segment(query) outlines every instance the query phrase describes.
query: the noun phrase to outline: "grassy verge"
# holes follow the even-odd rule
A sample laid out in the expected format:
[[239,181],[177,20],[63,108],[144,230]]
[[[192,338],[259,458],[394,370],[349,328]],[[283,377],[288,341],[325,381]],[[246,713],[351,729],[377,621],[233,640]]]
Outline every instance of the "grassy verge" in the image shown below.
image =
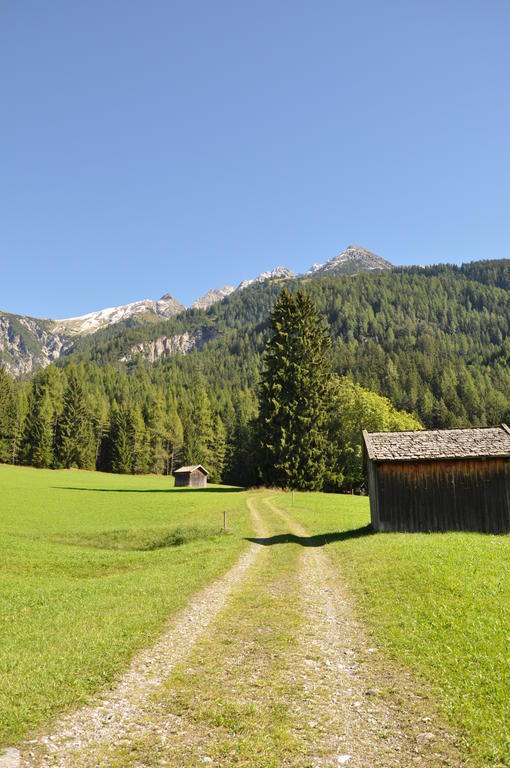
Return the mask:
[[468,533],[434,534],[370,534],[366,528],[369,521],[368,499],[358,497],[297,493],[295,508],[291,508],[290,494],[280,494],[278,504],[286,509],[314,535],[326,534],[328,552],[346,577],[358,601],[359,612],[376,638],[399,662],[412,668],[435,691],[448,718],[462,732],[465,748],[480,766],[510,766],[510,538]]
[[[243,537],[251,532],[243,492],[215,487],[202,491],[171,489],[168,479],[152,477],[124,477],[82,472],[50,471],[0,466],[0,699],[0,746],[19,740],[26,732],[72,704],[82,701],[116,675],[135,650],[149,644],[170,614],[182,606],[193,592],[228,569],[245,545]],[[228,510],[228,527],[233,535],[220,534],[224,510]]]

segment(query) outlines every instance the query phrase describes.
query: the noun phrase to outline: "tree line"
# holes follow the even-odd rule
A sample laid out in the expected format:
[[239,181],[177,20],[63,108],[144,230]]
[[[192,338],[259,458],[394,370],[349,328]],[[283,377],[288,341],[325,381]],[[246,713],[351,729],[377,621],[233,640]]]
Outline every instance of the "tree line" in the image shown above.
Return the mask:
[[[0,461],[52,468],[76,468],[124,473],[154,473],[171,474],[178,464],[201,463],[209,469],[211,481],[248,486],[262,481],[296,487],[319,487],[332,490],[360,485],[363,480],[361,461],[361,428],[384,429],[420,428],[420,422],[411,415],[397,411],[388,400],[332,372],[330,333],[307,294],[283,292],[272,311],[261,386],[210,389],[200,367],[200,355],[195,355],[190,369],[151,368],[139,360],[127,369],[87,362],[60,367],[53,365],[37,373],[30,382],[15,382],[0,368]],[[278,397],[282,398],[275,421],[269,414]],[[267,426],[278,424],[279,432],[268,441]],[[289,461],[295,467],[289,475]]]
[[[177,463],[202,463],[211,471],[211,480],[244,485],[259,483],[268,465],[259,428],[265,417],[264,387],[279,319],[272,313],[282,311],[282,282],[271,281],[254,285],[205,310],[193,310],[161,324],[138,325],[136,321],[106,329],[79,341],[73,352],[26,381],[13,381],[0,369],[0,461],[48,467],[76,466],[104,471],[170,473]],[[459,267],[404,268],[378,274],[285,281],[287,316],[308,316],[312,310],[291,303],[302,288],[327,327],[327,362],[323,380],[328,380],[327,400],[331,405],[322,452],[327,469],[323,487],[340,488],[361,483],[361,426],[376,429],[412,428],[420,423],[427,427],[485,426],[510,420],[510,261],[476,263]],[[211,340],[199,351],[165,358],[151,366],[139,356],[126,364],[120,361],[134,343],[197,328],[214,329]],[[309,402],[322,388],[315,384]],[[306,437],[305,421],[300,428]]]

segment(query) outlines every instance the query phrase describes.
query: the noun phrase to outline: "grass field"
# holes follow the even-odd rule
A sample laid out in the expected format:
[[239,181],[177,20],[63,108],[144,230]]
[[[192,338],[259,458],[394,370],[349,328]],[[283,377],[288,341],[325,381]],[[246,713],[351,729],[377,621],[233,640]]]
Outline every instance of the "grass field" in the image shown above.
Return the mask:
[[[247,543],[244,537],[252,535],[246,501],[251,496],[262,510],[268,498],[326,544],[324,548],[356,597],[356,611],[379,647],[397,664],[414,671],[461,735],[464,748],[478,767],[510,765],[510,538],[473,534],[371,534],[367,498],[297,493],[293,509],[289,494],[272,492],[250,493],[212,487],[204,491],[170,489],[168,478],[124,477],[94,473],[38,470],[0,466],[0,744],[11,744],[71,704],[82,701],[122,670],[135,650],[151,643],[169,616],[184,604],[200,587],[227,570]],[[249,668],[262,669],[267,655],[287,654],[302,619],[296,613],[298,601],[286,603],[284,586],[271,593],[271,578],[278,573],[279,585],[291,584],[295,593],[300,537],[288,537],[269,510],[266,522],[276,535],[275,543],[248,585],[221,616],[232,619],[234,628],[217,624],[196,651],[201,658],[210,658],[210,677],[197,673],[192,679],[195,693],[209,703],[192,696],[186,676],[173,680],[172,709],[183,707],[199,722],[220,721],[231,716],[239,733],[247,733],[243,747],[247,766],[253,758],[250,749],[290,758],[296,748],[288,739],[292,724],[278,705],[279,691],[292,698],[283,657],[262,676],[275,697],[269,701],[258,687],[252,706],[235,710],[235,695],[227,690],[228,680],[249,696]],[[250,647],[251,664],[230,669],[228,651],[239,646],[240,659]],[[228,510],[228,535],[220,534],[223,509]],[[218,647],[226,654],[220,665],[215,661]],[[230,736],[216,747],[220,755]]]
[[[348,581],[358,601],[358,612],[378,640],[395,659],[415,670],[435,692],[448,718],[460,730],[467,751],[473,754],[478,766],[510,765],[510,537],[468,533],[430,534],[370,534],[365,527],[369,521],[367,499],[358,497],[306,494],[296,494],[295,507],[291,510],[290,496],[281,494],[277,503],[288,510],[313,534],[329,534],[327,550]],[[343,532],[340,539],[334,540],[337,532]]]
[[[167,617],[185,603],[190,594],[228,568],[245,545],[244,537],[251,531],[243,494],[234,489],[197,491],[171,489],[168,478],[117,476],[95,473],[14,468],[0,465],[0,722],[0,745],[14,742],[26,732],[74,702],[83,700],[101,685],[110,681],[135,650],[151,642]],[[220,534],[224,510],[228,511],[229,535]]]

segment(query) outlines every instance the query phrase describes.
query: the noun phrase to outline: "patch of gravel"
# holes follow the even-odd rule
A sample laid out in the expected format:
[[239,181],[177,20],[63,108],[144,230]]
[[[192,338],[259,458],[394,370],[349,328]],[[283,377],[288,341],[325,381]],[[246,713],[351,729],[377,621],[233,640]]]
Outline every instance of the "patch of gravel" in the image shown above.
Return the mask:
[[[139,737],[147,735],[147,724],[150,720],[153,707],[153,695],[169,676],[174,668],[190,654],[195,644],[224,606],[231,592],[243,582],[259,554],[260,548],[252,543],[241,555],[233,567],[223,576],[200,590],[170,622],[167,629],[156,644],[135,657],[127,671],[113,688],[91,703],[58,719],[51,733],[27,741],[20,746],[19,768],[68,768],[72,766],[90,768],[108,764],[101,760],[99,764],[95,748],[104,743],[126,748]],[[255,507],[249,504],[255,531],[259,535],[264,535],[265,531]],[[5,768],[12,768],[8,762]]]
[[[347,765],[351,768],[381,768],[419,766],[430,768],[438,766],[468,766],[457,748],[454,734],[441,722],[437,709],[418,688],[411,675],[382,657],[356,616],[352,594],[325,550],[320,547],[302,547],[300,575],[300,595],[307,618],[307,626],[300,639],[302,662],[300,673],[305,694],[294,706],[296,722],[306,721],[311,735],[307,737],[310,765],[315,767]],[[304,528],[268,500],[270,508],[279,514],[294,535],[309,536]]]
[[0,768],[17,768],[20,764],[20,755],[19,751],[15,748],[9,748],[6,750],[0,752]]

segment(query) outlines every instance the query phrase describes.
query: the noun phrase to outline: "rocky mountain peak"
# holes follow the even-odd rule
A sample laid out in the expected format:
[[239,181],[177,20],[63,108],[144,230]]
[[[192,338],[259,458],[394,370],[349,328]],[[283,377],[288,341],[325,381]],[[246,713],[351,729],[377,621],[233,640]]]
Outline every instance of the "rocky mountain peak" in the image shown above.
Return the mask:
[[191,308],[206,309],[216,303],[221,301],[235,291],[235,287],[227,285],[217,289],[211,289],[203,296],[199,298],[192,303]]
[[392,264],[384,259],[361,246],[356,244],[351,244],[342,252],[328,261],[322,264],[315,264],[305,273],[310,276],[341,274],[354,274],[361,271],[369,271],[385,269],[392,269]]

